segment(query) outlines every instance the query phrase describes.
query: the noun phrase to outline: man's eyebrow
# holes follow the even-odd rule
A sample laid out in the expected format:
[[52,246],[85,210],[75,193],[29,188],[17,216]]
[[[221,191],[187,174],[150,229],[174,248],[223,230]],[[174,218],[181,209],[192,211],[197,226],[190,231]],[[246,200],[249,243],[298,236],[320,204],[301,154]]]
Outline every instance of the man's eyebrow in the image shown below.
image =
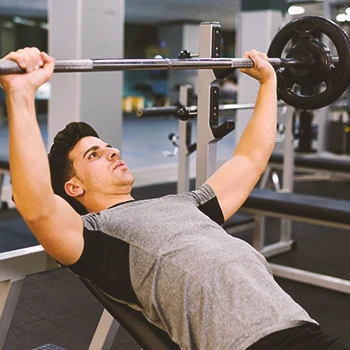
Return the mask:
[[[101,148],[99,147],[101,146],[96,145],[91,147],[83,154],[83,160],[87,154],[91,151],[95,151]],[[104,145],[108,148],[113,148],[112,145],[108,144]]]
[[101,147],[97,145],[90,147],[83,155],[83,160],[87,154],[91,151],[94,151],[99,149]]

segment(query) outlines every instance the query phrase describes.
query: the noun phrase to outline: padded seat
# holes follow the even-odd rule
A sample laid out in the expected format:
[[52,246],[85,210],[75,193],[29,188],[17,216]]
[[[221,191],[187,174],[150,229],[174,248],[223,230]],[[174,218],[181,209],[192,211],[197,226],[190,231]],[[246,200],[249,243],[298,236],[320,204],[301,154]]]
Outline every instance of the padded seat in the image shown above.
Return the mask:
[[173,342],[167,333],[149,322],[143,315],[141,312],[133,309],[127,305],[119,302],[111,298],[89,282],[83,278],[79,278],[92,294],[112,316],[133,338],[140,346],[144,350],[180,350],[180,348],[177,344]]
[[350,225],[350,202],[348,201],[316,196],[292,193],[280,193],[270,190],[254,189],[251,194],[243,205],[241,209],[252,209],[277,213],[282,215],[289,215],[304,218],[332,222],[340,224]]

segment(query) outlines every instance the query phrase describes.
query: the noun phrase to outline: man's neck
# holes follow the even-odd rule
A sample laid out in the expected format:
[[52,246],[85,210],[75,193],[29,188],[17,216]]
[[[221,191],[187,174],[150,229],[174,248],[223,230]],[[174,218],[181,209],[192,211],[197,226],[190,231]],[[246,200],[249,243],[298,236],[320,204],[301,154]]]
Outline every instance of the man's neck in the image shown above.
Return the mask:
[[101,211],[109,208],[118,204],[129,201],[134,200],[134,198],[129,194],[119,194],[121,195],[113,196],[113,197],[94,200],[90,205],[88,204],[84,205],[89,213],[97,213]]

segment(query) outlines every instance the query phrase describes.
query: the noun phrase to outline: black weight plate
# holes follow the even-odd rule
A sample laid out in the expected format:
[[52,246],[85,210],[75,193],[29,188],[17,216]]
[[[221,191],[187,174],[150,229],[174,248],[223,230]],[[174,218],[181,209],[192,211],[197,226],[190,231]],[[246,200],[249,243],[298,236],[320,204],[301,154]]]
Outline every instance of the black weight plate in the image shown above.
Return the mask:
[[330,64],[324,81],[326,88],[318,93],[311,95],[304,95],[293,90],[294,83],[298,81],[296,76],[294,82],[292,70],[288,70],[288,68],[280,69],[276,71],[278,83],[277,91],[278,97],[288,104],[299,109],[310,110],[322,108],[336,101],[344,92],[347,88],[349,83],[350,49],[350,44],[349,39],[345,31],[339,26],[331,20],[317,16],[306,16],[294,20],[285,25],[275,36],[271,43],[270,47],[267,54],[270,58],[280,58],[291,39],[295,41],[302,40],[305,48],[305,41],[310,40],[310,51],[312,51],[311,45],[322,34],[326,35],[331,41],[337,50],[339,59],[339,63],[336,65]]

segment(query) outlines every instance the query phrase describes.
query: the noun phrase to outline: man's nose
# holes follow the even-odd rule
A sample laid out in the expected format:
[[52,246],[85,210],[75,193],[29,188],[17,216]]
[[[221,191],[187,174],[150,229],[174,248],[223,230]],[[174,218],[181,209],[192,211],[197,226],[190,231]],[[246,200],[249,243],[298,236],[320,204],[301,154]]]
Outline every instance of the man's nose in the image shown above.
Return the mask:
[[120,151],[118,149],[114,148],[107,148],[107,155],[108,159],[113,160],[111,159],[118,158],[120,157]]

